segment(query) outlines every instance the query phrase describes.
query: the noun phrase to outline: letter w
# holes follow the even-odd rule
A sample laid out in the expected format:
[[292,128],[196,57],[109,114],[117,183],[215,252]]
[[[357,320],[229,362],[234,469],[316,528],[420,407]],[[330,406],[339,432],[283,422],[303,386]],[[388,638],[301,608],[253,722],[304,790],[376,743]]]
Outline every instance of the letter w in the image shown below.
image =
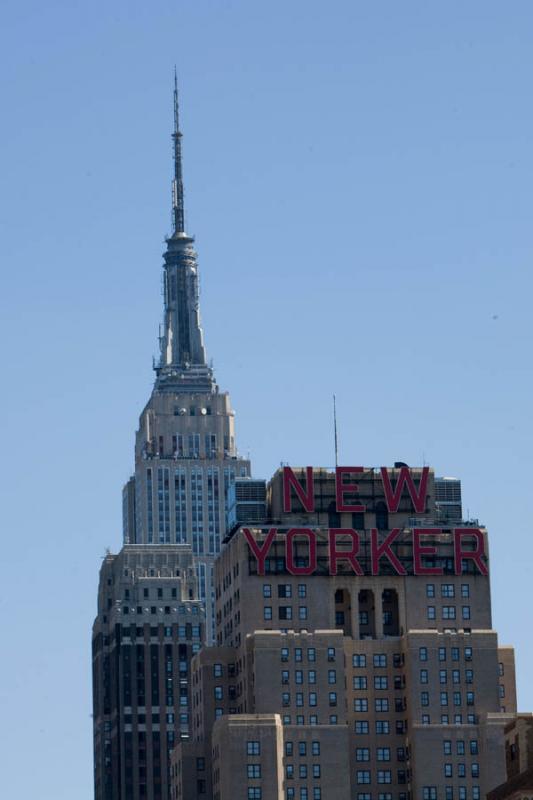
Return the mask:
[[423,467],[419,487],[417,492],[411,474],[411,470],[407,467],[401,467],[400,472],[395,489],[393,491],[387,468],[381,466],[381,472],[384,491],[387,505],[389,512],[397,512],[400,502],[404,486],[406,484],[414,507],[416,512],[421,513],[425,510],[425,505],[427,489],[427,484],[429,472],[429,467]]

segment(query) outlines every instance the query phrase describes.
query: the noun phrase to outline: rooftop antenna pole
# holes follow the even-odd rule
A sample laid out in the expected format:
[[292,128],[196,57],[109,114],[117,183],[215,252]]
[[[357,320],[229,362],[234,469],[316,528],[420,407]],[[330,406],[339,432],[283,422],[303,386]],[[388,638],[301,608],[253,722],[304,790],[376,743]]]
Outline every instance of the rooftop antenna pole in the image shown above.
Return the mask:
[[338,444],[337,427],[336,404],[336,397],[333,393],[333,409],[334,431],[334,438],[335,460],[335,466],[337,469],[338,463]]
[[182,171],[181,140],[182,134],[179,129],[179,114],[178,95],[177,72],[175,66],[174,71],[174,128],[172,136],[173,142],[174,168],[174,178],[172,184],[172,211],[173,233],[184,233],[185,229],[184,220],[184,193]]

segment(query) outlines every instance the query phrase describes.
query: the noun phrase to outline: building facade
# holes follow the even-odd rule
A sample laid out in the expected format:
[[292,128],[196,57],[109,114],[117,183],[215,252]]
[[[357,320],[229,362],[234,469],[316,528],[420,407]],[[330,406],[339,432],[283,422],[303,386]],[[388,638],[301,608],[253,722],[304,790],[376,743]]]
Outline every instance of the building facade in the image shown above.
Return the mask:
[[505,727],[506,776],[506,780],[487,794],[487,800],[530,800],[533,793],[533,714],[519,714]]
[[[172,754],[172,800],[233,799],[317,800],[334,797],[360,800],[479,800],[505,777],[504,727],[515,711],[513,649],[500,647],[491,620],[488,541],[486,530],[463,522],[441,523],[432,471],[401,468],[382,471],[358,468],[279,470],[270,481],[266,522],[236,527],[216,563],[216,607],[217,647],[204,648],[192,661],[191,742],[182,742]],[[229,736],[235,744],[231,751],[222,749]],[[179,781],[186,770],[191,780]]]
[[98,614],[93,627],[92,645],[95,800],[136,800],[140,798],[168,798],[169,755],[178,740],[190,735],[191,687],[190,662],[205,640],[205,605],[198,599],[196,572],[190,547],[171,545],[125,545],[118,555],[106,555],[101,568],[98,596]]

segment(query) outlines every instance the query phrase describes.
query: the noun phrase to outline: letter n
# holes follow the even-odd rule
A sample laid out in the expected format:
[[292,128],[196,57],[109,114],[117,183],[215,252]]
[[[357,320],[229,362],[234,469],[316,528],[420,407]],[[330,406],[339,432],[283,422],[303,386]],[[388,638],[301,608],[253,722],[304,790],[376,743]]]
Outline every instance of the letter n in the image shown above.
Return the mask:
[[287,467],[283,467],[283,512],[292,512],[292,502],[291,487],[293,488],[305,511],[310,512],[315,511],[314,496],[313,468],[310,466],[306,466],[306,488],[305,490],[291,468]]

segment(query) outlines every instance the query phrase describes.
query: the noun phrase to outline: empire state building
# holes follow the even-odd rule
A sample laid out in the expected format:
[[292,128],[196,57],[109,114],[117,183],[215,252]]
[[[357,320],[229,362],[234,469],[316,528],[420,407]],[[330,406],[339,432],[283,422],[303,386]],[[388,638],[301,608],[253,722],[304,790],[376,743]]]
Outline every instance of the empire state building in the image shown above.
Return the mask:
[[135,473],[124,488],[124,543],[149,544],[179,544],[192,546],[198,584],[199,599],[206,604],[207,641],[213,641],[213,562],[219,552],[225,530],[228,493],[236,478],[250,476],[250,463],[238,456],[235,438],[234,414],[228,393],[220,391],[206,357],[199,311],[198,268],[194,240],[185,230],[184,197],[177,83],[175,81],[173,146],[174,152],[174,177],[172,185],[172,211],[173,227],[164,256],[164,319],[160,329],[160,357],[154,365],[156,379],[152,394],[140,417],[135,446]]
[[250,463],[237,455],[233,412],[228,394],[219,390],[206,357],[199,314],[198,268],[193,238],[185,232],[181,151],[177,84],[174,88],[174,133],[173,228],[164,255],[164,318],[160,333],[160,358],[154,365],[156,376],[154,388],[140,418],[135,447],[135,472],[123,489],[123,546],[118,554],[106,553],[100,572],[97,613],[92,634],[94,778],[95,800],[162,800],[169,796],[170,753],[178,741],[190,738],[192,715],[191,658],[207,643],[214,641],[214,609],[213,566],[226,530],[226,514],[238,480],[250,476]]

